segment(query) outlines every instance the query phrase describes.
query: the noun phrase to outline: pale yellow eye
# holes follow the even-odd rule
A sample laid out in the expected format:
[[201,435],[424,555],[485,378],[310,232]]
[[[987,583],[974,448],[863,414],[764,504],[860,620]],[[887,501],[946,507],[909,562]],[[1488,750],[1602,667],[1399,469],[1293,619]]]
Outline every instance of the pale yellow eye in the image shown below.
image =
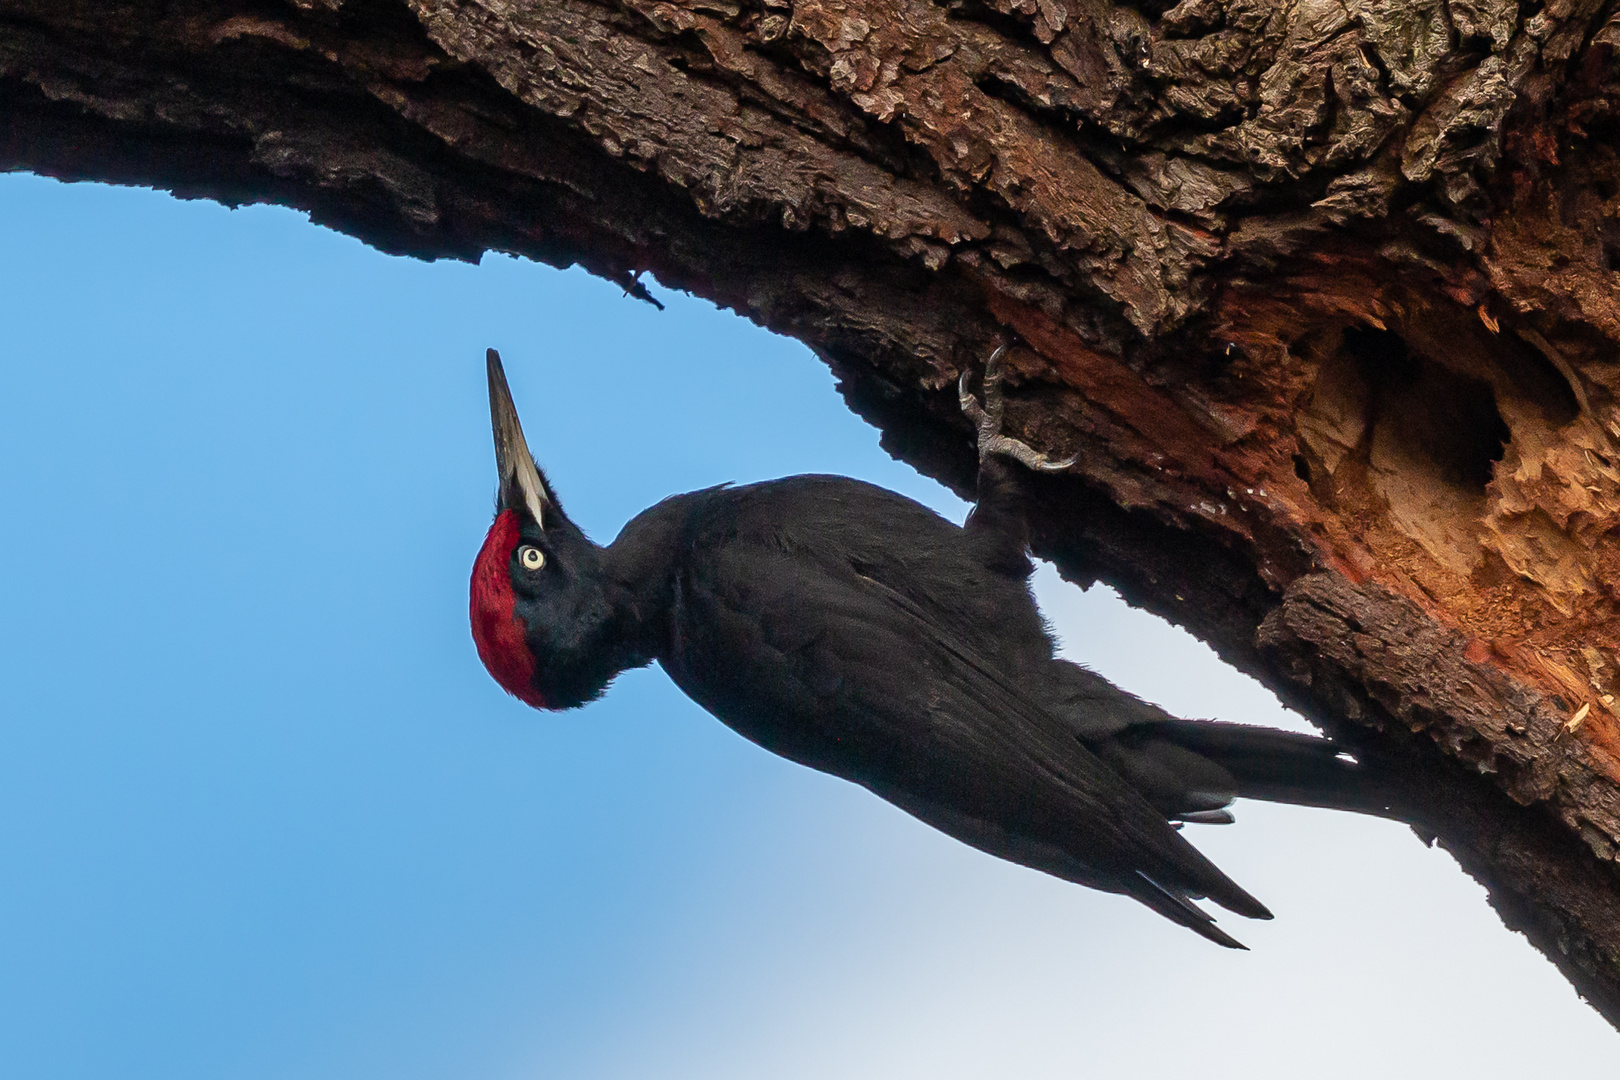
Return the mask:
[[544,554],[537,547],[530,545],[524,545],[519,549],[518,556],[520,564],[526,569],[532,571],[540,569],[544,564]]

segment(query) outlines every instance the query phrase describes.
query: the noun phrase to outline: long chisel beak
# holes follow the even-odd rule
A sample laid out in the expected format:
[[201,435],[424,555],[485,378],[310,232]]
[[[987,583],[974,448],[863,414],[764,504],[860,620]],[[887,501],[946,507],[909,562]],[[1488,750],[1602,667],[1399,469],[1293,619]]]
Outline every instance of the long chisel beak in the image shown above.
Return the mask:
[[540,474],[527,445],[498,352],[491,347],[486,354],[491,417],[499,481],[499,500],[501,508],[526,511],[537,527],[545,528],[544,510],[551,502]]

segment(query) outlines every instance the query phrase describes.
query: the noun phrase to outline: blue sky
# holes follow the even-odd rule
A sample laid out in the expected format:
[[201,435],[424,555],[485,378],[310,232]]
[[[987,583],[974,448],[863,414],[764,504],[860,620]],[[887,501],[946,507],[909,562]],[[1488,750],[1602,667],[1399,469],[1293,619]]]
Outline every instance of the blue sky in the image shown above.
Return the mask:
[[[284,210],[180,202],[159,193],[0,175],[0,854],[0,1076],[29,1078],[415,1080],[1074,1077],[1508,1076],[1611,1069],[1620,1041],[1487,906],[1481,889],[1401,826],[1315,811],[1242,805],[1236,827],[1197,829],[1198,844],[1279,914],[1270,925],[1223,920],[1254,952],[1225,953],[1124,900],[1093,894],[967,850],[853,787],[782,762],[741,740],[682,697],[656,668],[628,674],[587,710],[541,715],[505,696],[479,667],[466,627],[466,575],[490,517],[493,479],[481,352],[500,347],[535,451],[575,519],[602,542],[642,507],[676,490],[811,471],[849,473],[905,492],[960,520],[963,504],[883,453],[806,348],[664,288],[662,314],[589,277],[496,256],[476,266],[388,258]],[[1263,690],[1220,665],[1196,642],[1097,589],[1082,594],[1043,569],[1038,590],[1071,655],[1183,714],[1296,725]]]

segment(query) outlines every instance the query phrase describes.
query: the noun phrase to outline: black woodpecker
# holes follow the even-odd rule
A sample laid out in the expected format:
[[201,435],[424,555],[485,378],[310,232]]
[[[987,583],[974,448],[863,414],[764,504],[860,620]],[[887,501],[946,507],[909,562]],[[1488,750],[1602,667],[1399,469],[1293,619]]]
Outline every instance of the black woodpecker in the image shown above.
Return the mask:
[[1059,657],[1030,592],[1023,484],[1028,468],[1049,467],[1030,447],[1000,434],[999,351],[986,366],[983,407],[962,386],[962,407],[979,425],[978,505],[960,528],[906,497],[847,477],[808,475],[673,495],[635,517],[608,547],[594,544],[566,515],[526,444],[497,352],[488,351],[488,380],[499,481],[497,514],[471,573],[471,623],[480,658],[501,687],[535,708],[567,710],[597,698],[619,672],[657,661],[686,694],[748,740],[798,763],[850,780],[972,847],[1075,883],[1126,895],[1222,946],[1243,948],[1193,901],[1204,898],[1245,917],[1270,918],[1270,912],[1182,837],[1180,822],[1229,823],[1228,803],[1239,796],[1387,814],[1360,767],[1328,740],[1244,725],[1177,718]]

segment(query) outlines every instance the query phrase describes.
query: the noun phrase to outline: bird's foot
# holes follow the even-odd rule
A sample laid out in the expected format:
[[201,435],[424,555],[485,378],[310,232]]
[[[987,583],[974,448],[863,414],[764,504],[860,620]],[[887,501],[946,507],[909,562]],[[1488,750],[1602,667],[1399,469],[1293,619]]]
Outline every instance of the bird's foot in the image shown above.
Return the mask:
[[1021,441],[1002,434],[1004,401],[1000,386],[1002,378],[1001,360],[1007,349],[1004,345],[997,347],[986,362],[982,385],[984,401],[982,406],[969,390],[969,370],[963,370],[959,383],[959,400],[962,411],[976,426],[978,434],[978,449],[981,462],[993,453],[1013,458],[1034,471],[1055,472],[1065,471],[1076,463],[1077,456],[1055,461]]

